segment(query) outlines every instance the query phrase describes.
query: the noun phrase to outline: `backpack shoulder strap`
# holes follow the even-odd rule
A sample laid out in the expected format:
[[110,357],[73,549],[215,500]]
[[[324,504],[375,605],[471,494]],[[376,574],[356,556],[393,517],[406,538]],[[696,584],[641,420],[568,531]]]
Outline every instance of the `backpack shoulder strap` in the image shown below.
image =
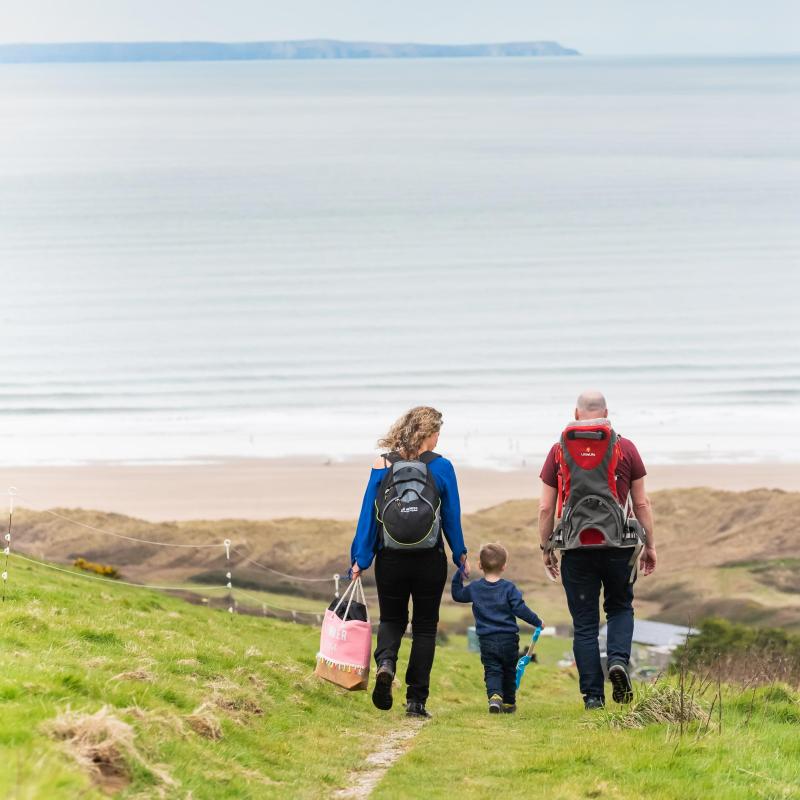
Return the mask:
[[441,457],[441,455],[432,451],[426,451],[418,456],[418,460],[425,464],[429,464],[433,461]]
[[561,519],[565,497],[569,490],[569,484],[568,475],[566,482],[563,472],[566,467],[564,463],[562,450],[563,446],[559,441],[554,450],[554,457],[556,466],[557,486],[557,502],[556,519]]
[[395,463],[401,460],[401,456],[396,452],[383,453],[381,457],[390,465]]
[[619,497],[617,489],[617,470],[622,457],[622,449],[619,436],[612,428],[611,435],[610,449],[612,448],[611,460],[608,466],[608,478],[609,488],[612,494],[623,508],[625,510],[630,499],[630,490],[627,498],[623,498]]

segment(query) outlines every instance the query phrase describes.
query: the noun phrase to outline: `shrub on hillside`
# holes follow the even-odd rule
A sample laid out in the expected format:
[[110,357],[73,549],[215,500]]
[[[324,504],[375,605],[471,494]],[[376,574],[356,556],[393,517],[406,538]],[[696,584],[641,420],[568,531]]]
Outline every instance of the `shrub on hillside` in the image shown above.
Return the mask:
[[725,681],[757,684],[784,682],[794,686],[800,686],[800,636],[778,628],[760,628],[730,622],[723,619],[708,619],[701,625],[700,633],[689,638],[685,644],[676,650],[672,668],[679,672],[682,668],[698,672],[709,672]]
[[74,566],[85,571],[95,573],[102,576],[114,579],[118,579],[120,576],[118,569],[110,565],[105,565],[89,561],[83,558],[77,558],[74,562]]

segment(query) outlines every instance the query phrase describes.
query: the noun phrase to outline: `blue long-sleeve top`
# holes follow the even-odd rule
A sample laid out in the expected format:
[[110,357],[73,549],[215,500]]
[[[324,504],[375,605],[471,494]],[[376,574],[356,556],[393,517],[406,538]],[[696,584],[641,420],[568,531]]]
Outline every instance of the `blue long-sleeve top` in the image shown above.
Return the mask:
[[[459,494],[455,471],[451,462],[442,456],[428,463],[427,467],[437,486],[441,500],[440,517],[443,534],[451,550],[454,563],[459,566],[461,558],[466,552],[461,524],[461,511]],[[380,545],[375,503],[379,486],[389,468],[373,468],[365,492],[354,538],[351,547],[351,565],[357,563],[361,569],[369,568]]]
[[502,633],[519,633],[519,628],[515,618],[519,618],[535,627],[543,627],[542,619],[525,604],[520,591],[513,582],[503,579],[493,582],[488,581],[484,578],[470,583],[464,587],[462,574],[459,569],[453,577],[451,589],[453,600],[463,603],[471,602],[476,625],[476,633],[480,636]]

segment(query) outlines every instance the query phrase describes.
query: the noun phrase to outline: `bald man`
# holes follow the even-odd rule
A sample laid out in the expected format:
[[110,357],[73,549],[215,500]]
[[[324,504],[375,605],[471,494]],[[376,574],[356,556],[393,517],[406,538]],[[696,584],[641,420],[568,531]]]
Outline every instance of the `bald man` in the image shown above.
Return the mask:
[[[605,703],[604,679],[598,640],[600,619],[599,604],[601,587],[604,595],[603,606],[608,624],[607,645],[608,672],[615,702],[631,702],[632,689],[628,672],[633,631],[633,583],[631,579],[631,558],[635,550],[627,547],[593,547],[564,551],[560,571],[574,628],[573,650],[580,679],[580,688],[587,711],[602,708]],[[625,504],[630,493],[633,512],[645,532],[646,542],[639,565],[643,573],[648,576],[655,569],[657,560],[651,507],[645,488],[646,469],[637,449],[631,440],[618,437],[620,457],[615,469],[616,493],[620,503]],[[559,564],[551,543],[558,497],[560,471],[564,470],[560,441],[551,448],[540,474],[542,482],[539,512],[539,531],[545,568],[554,580],[559,576]],[[609,415],[605,398],[600,391],[585,391],[578,397],[575,410],[575,421],[606,420]]]

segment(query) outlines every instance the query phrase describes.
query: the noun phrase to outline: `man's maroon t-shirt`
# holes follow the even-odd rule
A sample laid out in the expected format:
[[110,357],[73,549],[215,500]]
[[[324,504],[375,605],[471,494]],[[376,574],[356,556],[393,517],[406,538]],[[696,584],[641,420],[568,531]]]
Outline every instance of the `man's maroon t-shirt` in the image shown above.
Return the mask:
[[[617,468],[617,488],[618,496],[623,505],[627,498],[632,481],[642,478],[647,474],[642,458],[633,442],[620,436],[619,439],[621,455]],[[547,485],[558,489],[558,465],[556,459],[556,453],[561,444],[555,443],[549,451],[540,474],[541,480]]]

